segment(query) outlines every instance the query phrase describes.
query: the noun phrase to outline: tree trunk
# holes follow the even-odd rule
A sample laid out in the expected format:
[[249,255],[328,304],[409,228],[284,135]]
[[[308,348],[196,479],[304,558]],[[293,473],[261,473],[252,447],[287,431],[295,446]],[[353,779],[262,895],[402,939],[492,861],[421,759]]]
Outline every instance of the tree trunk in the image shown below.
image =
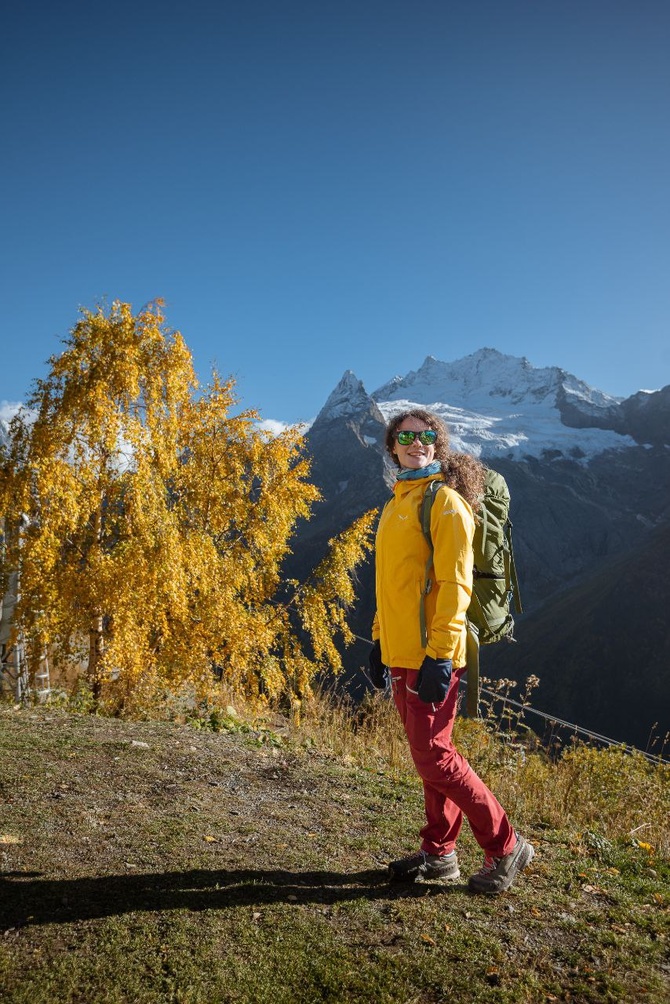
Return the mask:
[[[87,679],[91,687],[93,697],[97,706],[102,690],[102,676],[101,663],[104,650],[103,625],[103,614],[99,611],[94,611],[89,627],[89,655],[87,671]],[[99,555],[102,545],[103,517],[103,496],[101,492],[101,499],[99,507],[95,515],[95,534],[93,548]]]
[[87,679],[91,687],[96,704],[101,696],[102,682],[101,661],[104,649],[103,626],[103,615],[94,615],[89,628],[89,654],[87,670]]

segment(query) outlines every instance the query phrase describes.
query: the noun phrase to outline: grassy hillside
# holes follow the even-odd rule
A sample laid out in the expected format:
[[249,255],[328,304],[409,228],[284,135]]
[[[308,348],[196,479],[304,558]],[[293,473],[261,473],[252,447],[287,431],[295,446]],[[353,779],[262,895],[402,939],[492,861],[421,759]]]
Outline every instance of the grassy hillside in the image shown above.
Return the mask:
[[322,713],[320,734],[307,719],[299,729],[280,721],[244,726],[238,719],[209,716],[218,732],[175,722],[122,722],[47,708],[20,710],[0,708],[2,772],[0,814],[0,999],[7,1004],[264,1004],[311,1004],[318,1001],[432,1004],[451,1002],[666,1002],[670,997],[670,867],[659,843],[670,808],[668,773],[622,756],[583,751],[564,768],[497,742],[476,724],[460,723],[461,741],[512,810],[515,821],[536,846],[537,858],[509,893],[494,899],[469,895],[464,884],[481,859],[470,833],[464,831],[459,852],[464,879],[458,884],[387,885],[385,862],[415,849],[422,816],[421,792],[395,732],[384,749],[359,719],[359,746]]

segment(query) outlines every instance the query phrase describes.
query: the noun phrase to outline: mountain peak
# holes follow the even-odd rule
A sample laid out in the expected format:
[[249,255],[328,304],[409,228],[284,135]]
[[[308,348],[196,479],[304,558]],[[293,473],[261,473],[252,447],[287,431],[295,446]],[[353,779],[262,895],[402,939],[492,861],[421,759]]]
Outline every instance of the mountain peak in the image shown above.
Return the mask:
[[366,391],[362,382],[358,379],[353,371],[349,369],[345,372],[337,385],[329,396],[317,417],[316,422],[322,422],[345,418],[350,416],[359,415],[363,411],[368,411],[374,404]]
[[[541,399],[550,394],[554,396],[566,379],[575,383],[580,383],[558,368],[534,368],[527,358],[507,355],[491,348],[484,348],[453,362],[444,362],[428,355],[419,370],[410,372],[405,378],[395,377],[372,394],[373,400],[380,401],[411,398],[426,404],[437,401],[468,402],[480,406],[492,397],[499,397],[517,401],[527,398]],[[582,384],[583,393],[590,389]]]

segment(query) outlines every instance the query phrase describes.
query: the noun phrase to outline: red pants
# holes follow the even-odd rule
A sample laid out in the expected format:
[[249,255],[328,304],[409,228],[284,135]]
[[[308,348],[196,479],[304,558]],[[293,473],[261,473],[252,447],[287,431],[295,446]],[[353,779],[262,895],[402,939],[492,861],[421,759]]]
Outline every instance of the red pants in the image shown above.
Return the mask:
[[447,696],[440,705],[422,703],[416,692],[417,671],[392,667],[391,674],[394,699],[406,732],[415,766],[423,782],[425,809],[427,823],[421,830],[422,850],[431,855],[443,855],[452,852],[461,829],[464,814],[467,818],[475,838],[487,855],[502,857],[513,849],[517,838],[505,812],[493,794],[452,744],[451,736],[457,708],[458,684],[466,669],[454,669]]

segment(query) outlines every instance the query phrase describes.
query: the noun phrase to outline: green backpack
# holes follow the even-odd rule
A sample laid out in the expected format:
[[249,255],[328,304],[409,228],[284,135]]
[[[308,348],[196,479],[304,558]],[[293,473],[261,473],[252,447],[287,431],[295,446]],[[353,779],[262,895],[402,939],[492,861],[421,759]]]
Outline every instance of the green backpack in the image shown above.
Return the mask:
[[[510,495],[506,481],[501,474],[487,468],[484,495],[478,516],[473,540],[474,562],[473,594],[467,613],[468,634],[467,643],[468,684],[466,705],[468,716],[477,717],[479,702],[479,646],[494,643],[503,639],[513,642],[514,619],[511,611],[512,603],[517,613],[521,613],[522,609],[512,543],[512,524],[509,518]],[[444,481],[431,481],[425,489],[421,510],[421,526],[431,552],[426,565],[420,611],[422,643],[426,647],[425,598],[432,586],[431,576],[433,547],[430,530],[431,509],[437,493]]]

